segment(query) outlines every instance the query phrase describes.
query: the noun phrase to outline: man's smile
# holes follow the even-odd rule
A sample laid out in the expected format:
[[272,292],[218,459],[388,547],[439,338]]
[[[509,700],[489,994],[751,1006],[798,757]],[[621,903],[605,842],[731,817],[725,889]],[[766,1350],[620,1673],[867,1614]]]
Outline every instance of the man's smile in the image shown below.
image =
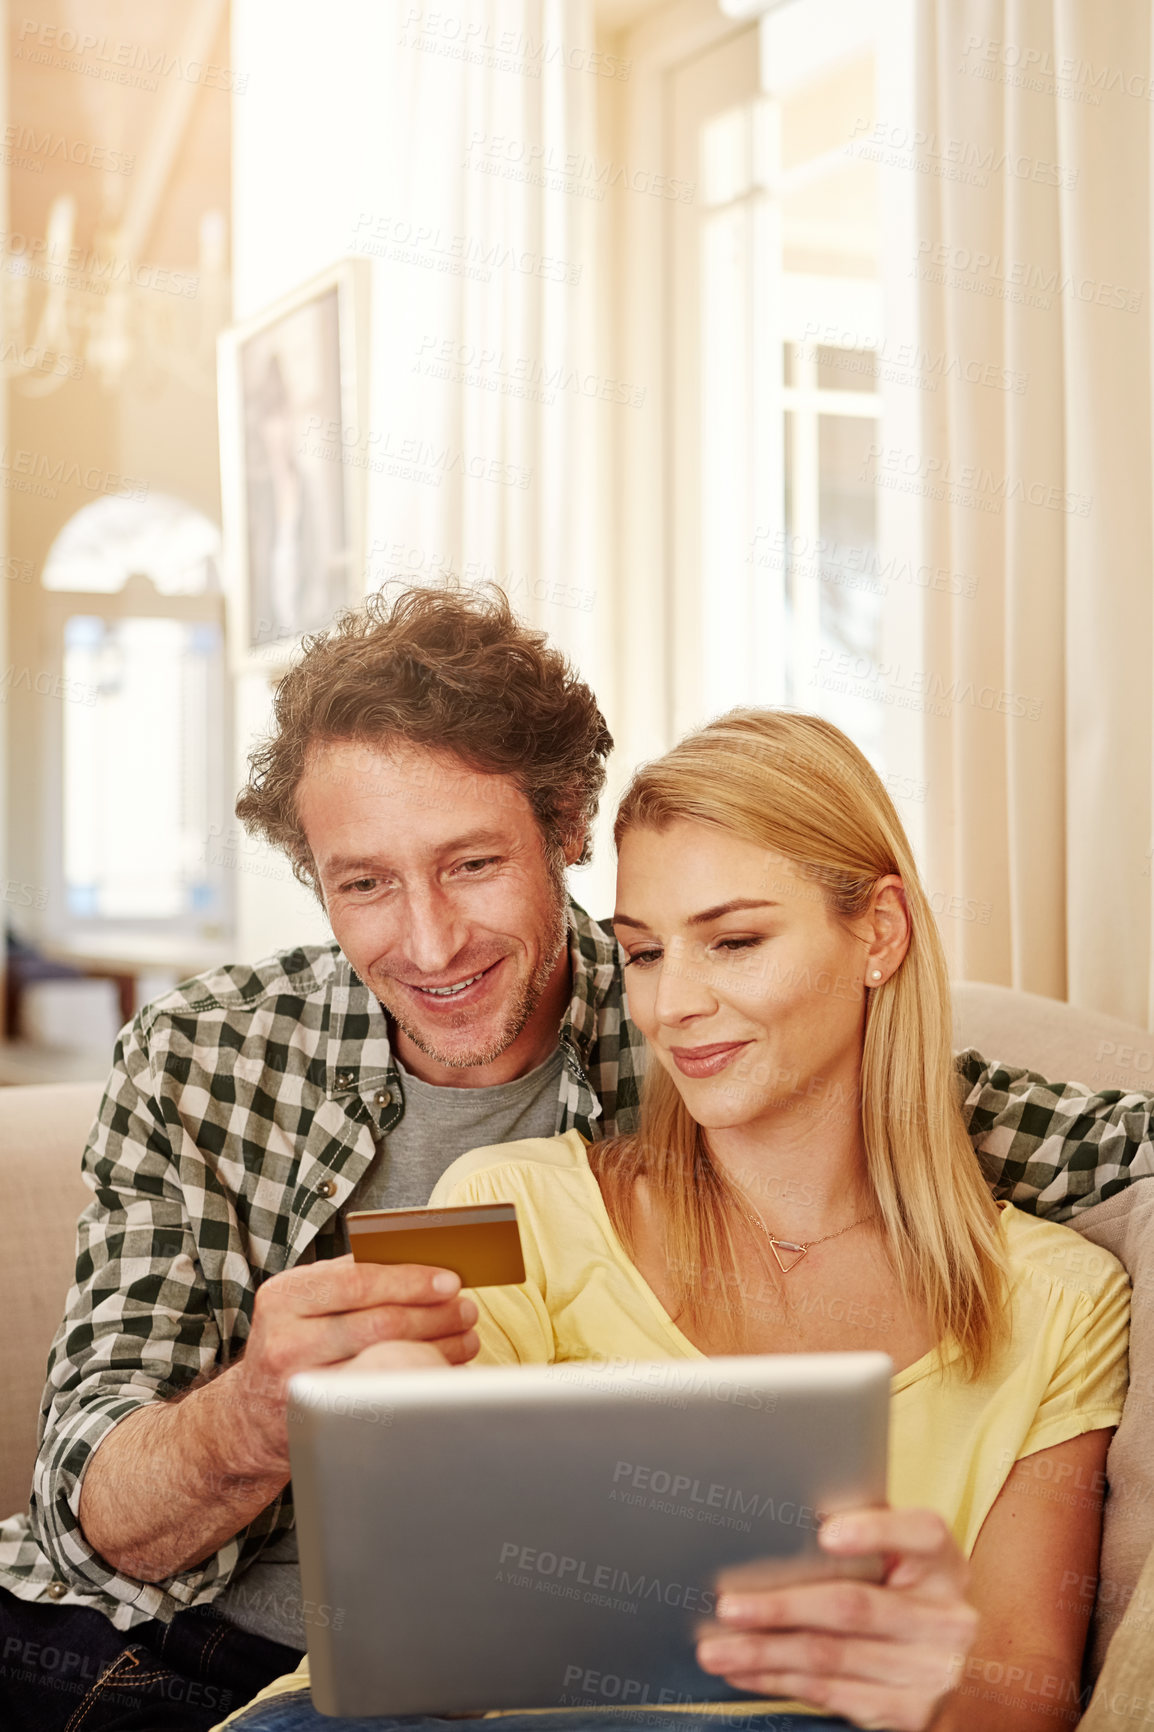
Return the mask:
[[476,974],[463,981],[451,986],[439,987],[426,987],[414,989],[436,996],[446,996],[458,993],[477,980],[481,978],[481,974]]
[[501,957],[486,967],[441,985],[426,985],[391,977],[389,984],[401,988],[427,1009],[451,1004],[455,1008],[464,1003],[473,1003],[488,991],[493,977],[505,958]]

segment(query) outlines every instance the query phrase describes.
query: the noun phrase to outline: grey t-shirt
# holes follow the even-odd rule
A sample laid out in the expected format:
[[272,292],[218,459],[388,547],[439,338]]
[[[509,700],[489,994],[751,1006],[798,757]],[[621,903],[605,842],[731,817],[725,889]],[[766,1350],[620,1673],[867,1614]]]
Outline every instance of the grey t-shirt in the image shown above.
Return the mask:
[[[375,1157],[348,1200],[347,1209],[418,1207],[426,1204],[435,1184],[455,1159],[471,1149],[523,1138],[556,1134],[562,1058],[559,1046],[540,1067],[508,1083],[484,1088],[445,1088],[424,1083],[398,1064],[405,1101],[405,1114],[389,1136],[379,1140]],[[298,1560],[296,1528],[266,1550],[249,1570],[230,1584],[215,1605],[223,1614],[244,1629],[303,1651],[307,1643]]]

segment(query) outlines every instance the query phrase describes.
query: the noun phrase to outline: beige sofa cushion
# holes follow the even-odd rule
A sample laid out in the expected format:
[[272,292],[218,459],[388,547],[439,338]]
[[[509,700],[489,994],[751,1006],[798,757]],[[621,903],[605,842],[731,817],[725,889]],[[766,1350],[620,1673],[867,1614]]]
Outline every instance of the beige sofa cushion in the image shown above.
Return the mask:
[[1113,1253],[1127,1267],[1133,1286],[1130,1345],[1130,1385],[1122,1418],[1111,1444],[1107,1465],[1109,1492],[1106,1506],[1099,1579],[1089,1658],[1091,1674],[1096,1676],[1104,1661],[1107,1645],[1120,1621],[1154,1545],[1154,1448],[1152,1444],[1151,1391],[1154,1387],[1154,1183],[1145,1180],[1078,1216],[1072,1224],[1085,1238]]
[[28,1501],[47,1354],[61,1317],[74,1272],[76,1218],[92,1196],[81,1178],[81,1154],[101,1097],[102,1084],[80,1083],[46,1087],[0,1088],[0,1194],[3,1198],[0,1232],[0,1316],[4,1321],[3,1376],[4,1399],[0,1403],[0,1516],[25,1508]]
[[955,982],[952,988],[955,1046],[960,1049],[973,1046],[989,1060],[1038,1071],[1050,1081],[1078,1081],[1095,1089],[1154,1090],[1154,1036],[1143,1029],[1111,1017],[1038,995],[987,983]]

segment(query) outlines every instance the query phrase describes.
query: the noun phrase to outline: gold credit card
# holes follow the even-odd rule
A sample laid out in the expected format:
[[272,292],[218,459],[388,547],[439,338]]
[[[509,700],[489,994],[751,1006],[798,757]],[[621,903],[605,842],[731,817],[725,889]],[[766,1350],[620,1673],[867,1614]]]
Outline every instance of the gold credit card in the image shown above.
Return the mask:
[[526,1277],[515,1206],[511,1203],[353,1212],[346,1217],[352,1251],[356,1261],[389,1265],[414,1264],[448,1269],[458,1274],[465,1288],[522,1283]]

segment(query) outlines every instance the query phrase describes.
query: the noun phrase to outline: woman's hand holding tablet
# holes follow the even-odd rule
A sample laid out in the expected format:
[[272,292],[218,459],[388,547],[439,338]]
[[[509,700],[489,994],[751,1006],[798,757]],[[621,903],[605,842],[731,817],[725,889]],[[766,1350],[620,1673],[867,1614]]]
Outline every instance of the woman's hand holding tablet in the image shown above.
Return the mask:
[[964,1597],[970,1569],[943,1520],[930,1511],[881,1508],[848,1512],[827,1520],[818,1536],[822,1547],[845,1558],[880,1552],[888,1558],[884,1584],[838,1580],[721,1595],[717,1608],[717,1623],[698,1643],[697,1658],[702,1669],[753,1695],[801,1699],[863,1727],[923,1728],[937,1703],[956,1686],[978,1628],[978,1614]]

